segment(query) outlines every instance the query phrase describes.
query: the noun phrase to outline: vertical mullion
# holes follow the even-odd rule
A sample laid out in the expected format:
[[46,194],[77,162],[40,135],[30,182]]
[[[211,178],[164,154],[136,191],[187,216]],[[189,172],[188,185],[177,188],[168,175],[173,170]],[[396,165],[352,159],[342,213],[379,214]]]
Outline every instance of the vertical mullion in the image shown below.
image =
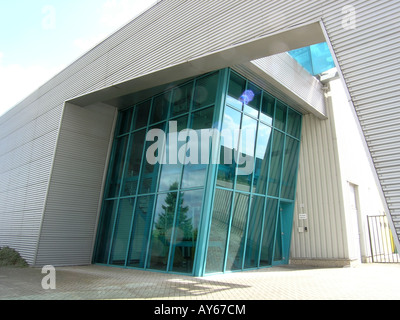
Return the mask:
[[[142,173],[144,162],[146,146],[146,137],[148,132],[153,106],[154,97],[153,96],[151,103],[146,127],[141,130],[145,130],[146,132],[145,141],[144,139],[143,146],[141,160],[139,171],[138,180],[138,184],[136,188],[135,199],[134,207],[131,222],[128,240],[127,250],[126,253],[125,266],[127,266],[129,258],[129,255],[132,244],[131,242],[135,217],[136,207],[137,203],[137,199],[139,195],[139,190]],[[134,123],[132,122],[131,127],[132,128]],[[133,122],[134,117],[131,118]]]
[[[158,169],[157,180],[154,193],[154,197],[155,197],[153,206],[152,215],[150,226],[150,231],[148,236],[147,245],[146,256],[144,268],[145,270],[148,269],[150,244],[153,230],[155,212],[158,201],[158,191],[160,180],[160,175],[162,166],[161,162]],[[169,94],[168,105],[168,110],[167,119],[165,124],[165,128],[166,130],[168,124],[170,112],[173,90],[171,90]],[[164,153],[166,150],[166,146],[164,145],[160,159],[162,160],[164,155]],[[148,128],[149,130],[150,123],[150,119],[151,115],[150,115],[148,124]],[[143,161],[145,161],[145,157],[144,156]],[[152,106],[154,102],[154,98],[153,101]],[[166,139],[165,144],[167,140],[167,136]]]
[[135,218],[135,214],[137,202],[137,196],[135,196],[134,201],[133,209],[132,214],[130,226],[127,247],[125,257],[125,262],[124,266],[126,267],[128,263],[129,254],[131,246],[131,242],[132,232],[133,227]]
[[242,262],[242,266],[241,270],[244,270],[245,260],[246,252],[247,240],[250,216],[251,207],[253,200],[253,196],[251,193],[249,196],[248,204],[248,208],[246,226],[244,238],[245,239],[243,253]]
[[[213,144],[214,140],[212,137],[211,148],[209,159],[210,159],[207,170],[203,198],[203,206],[200,220],[198,236],[198,246],[196,252],[194,272],[194,275],[199,276],[204,276],[205,272],[208,252],[209,237],[212,221],[217,177],[219,164],[220,148],[220,144],[221,140],[219,136],[215,147]],[[223,118],[226,102],[226,98],[230,72],[227,68],[219,71],[218,87],[216,97],[213,119],[213,123],[218,123],[218,132],[220,132],[222,127]],[[213,158],[213,149],[217,147],[216,158]]]
[[[119,217],[119,209],[121,200],[121,196],[126,169],[128,156],[130,152],[132,146],[131,145],[131,141],[132,135],[133,134],[129,133],[127,144],[127,149],[126,147],[125,155],[123,158],[123,168],[121,176],[121,182],[119,188],[117,204],[116,209],[116,213],[114,219],[113,228],[111,237],[110,242],[110,249],[108,255],[107,264],[110,264],[110,260],[112,251],[113,251],[113,247],[115,232],[116,223]],[[132,126],[132,122],[131,120],[131,125],[130,130]]]
[[[278,219],[281,219],[280,207],[281,199],[281,192],[283,181],[282,182],[284,168],[285,156],[286,144],[287,136],[286,136],[288,121],[288,108],[285,104],[286,110],[286,115],[285,128],[283,146],[283,153],[281,162],[282,162],[281,170],[280,175],[280,182],[278,194],[279,202],[278,201],[277,217],[275,227],[275,232],[273,249],[272,262],[274,261],[275,252],[277,235],[279,234],[277,233],[282,231],[276,229],[278,229]],[[282,229],[282,220],[280,224],[281,226]]]
[[[109,169],[113,167],[115,160],[115,156],[117,152],[117,145],[115,142],[117,141],[117,137],[120,124],[120,120],[118,119],[117,118],[115,129],[113,141],[113,145],[111,149],[110,159],[109,162],[105,182],[104,194],[103,196],[101,212],[100,216],[98,220],[98,223],[102,223],[102,219],[105,214],[104,210],[107,197],[108,189],[110,182],[112,174],[112,170]],[[96,240],[93,252],[97,253],[99,239],[100,233],[100,228],[98,226],[96,236]],[[93,253],[93,260],[97,258],[96,257]],[[117,116],[120,117],[120,115]]]
[[[242,263],[242,270],[244,269],[246,253],[247,249],[247,241],[249,224],[251,208],[253,197],[253,191],[255,172],[256,159],[257,143],[259,127],[259,120],[257,119],[256,133],[255,135],[254,148],[253,153],[254,151],[254,158],[253,156],[254,161],[253,166],[252,177],[251,181],[249,199],[247,217],[246,227],[245,234],[245,238]],[[262,98],[262,94],[261,96],[259,109],[259,113],[261,109]],[[248,87],[248,82],[247,85]]]
[[[265,197],[264,206],[263,223],[262,228],[262,232],[259,250],[258,263],[258,267],[260,267],[260,261],[261,257],[263,240],[264,234],[264,230],[266,211],[268,207],[267,205],[268,203],[269,182],[271,167],[271,163],[273,147],[275,136],[274,126],[275,122],[275,117],[277,104],[277,100],[275,97],[272,119],[271,131],[271,135],[270,139],[271,147],[268,157],[269,157],[268,164],[268,170],[266,180],[267,178],[266,185]],[[272,264],[272,259],[271,261],[271,266]]]

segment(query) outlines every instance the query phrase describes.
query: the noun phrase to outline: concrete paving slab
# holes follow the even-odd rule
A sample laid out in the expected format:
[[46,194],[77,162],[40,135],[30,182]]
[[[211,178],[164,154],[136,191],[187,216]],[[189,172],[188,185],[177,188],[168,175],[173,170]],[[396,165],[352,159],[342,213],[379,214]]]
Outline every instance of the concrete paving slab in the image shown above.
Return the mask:
[[355,267],[345,268],[311,268],[295,266],[287,266],[244,272],[210,276],[202,278],[137,270],[99,266],[60,267],[56,268],[56,289],[46,290],[42,288],[42,281],[45,276],[40,268],[0,268],[0,300],[138,300],[323,300],[400,300],[400,264],[363,264]]

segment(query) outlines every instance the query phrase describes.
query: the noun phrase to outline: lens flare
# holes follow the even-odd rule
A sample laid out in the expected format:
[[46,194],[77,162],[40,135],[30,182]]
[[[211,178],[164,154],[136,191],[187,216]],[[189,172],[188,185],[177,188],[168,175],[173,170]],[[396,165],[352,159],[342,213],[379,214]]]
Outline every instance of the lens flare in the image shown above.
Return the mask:
[[251,90],[246,90],[241,96],[238,100],[245,104],[249,104],[254,98],[255,95],[253,91]]

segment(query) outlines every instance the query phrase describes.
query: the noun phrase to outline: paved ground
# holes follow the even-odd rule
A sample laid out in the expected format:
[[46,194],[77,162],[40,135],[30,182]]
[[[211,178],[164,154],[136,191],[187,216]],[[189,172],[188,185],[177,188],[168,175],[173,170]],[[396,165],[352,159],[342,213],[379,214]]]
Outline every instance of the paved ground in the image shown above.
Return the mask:
[[400,264],[364,264],[356,267],[325,269],[286,266],[247,272],[197,278],[175,275],[107,267],[97,266],[56,268],[56,290],[43,290],[41,283],[45,274],[41,274],[41,269],[27,268],[22,269],[12,268],[0,268],[0,300],[95,300],[99,299],[170,300],[325,300],[395,300],[400,299]]

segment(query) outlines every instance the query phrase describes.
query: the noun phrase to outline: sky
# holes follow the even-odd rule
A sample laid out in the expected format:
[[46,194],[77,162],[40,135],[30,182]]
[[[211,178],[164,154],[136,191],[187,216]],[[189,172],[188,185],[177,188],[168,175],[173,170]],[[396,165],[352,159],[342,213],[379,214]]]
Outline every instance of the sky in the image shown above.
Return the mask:
[[26,97],[101,41],[148,8],[157,2],[157,0],[6,0],[0,0],[0,116]]

